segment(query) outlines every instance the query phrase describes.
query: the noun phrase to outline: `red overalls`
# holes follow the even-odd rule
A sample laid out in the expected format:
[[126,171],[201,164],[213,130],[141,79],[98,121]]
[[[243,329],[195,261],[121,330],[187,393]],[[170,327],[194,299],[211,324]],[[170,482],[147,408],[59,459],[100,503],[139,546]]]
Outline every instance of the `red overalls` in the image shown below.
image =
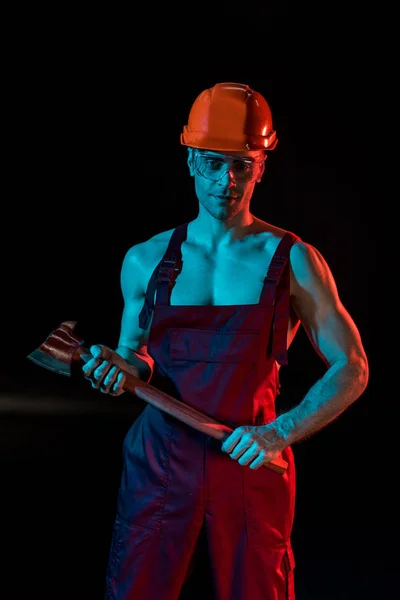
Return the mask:
[[[178,600],[201,529],[204,524],[216,600],[294,600],[293,557],[290,543],[295,501],[295,467],[290,446],[284,450],[283,457],[290,465],[283,475],[263,467],[253,471],[221,451],[221,442],[195,430],[148,404],[128,432],[123,445],[124,464],[106,579],[106,600]],[[212,306],[170,306],[169,301],[171,289],[181,269],[181,243],[186,239],[187,223],[175,229],[163,258],[150,279],[139,323],[142,328],[147,328],[153,309],[154,315],[147,348],[157,367],[151,383],[175,397],[231,427],[266,424],[275,418],[274,402],[280,385],[275,359],[282,365],[287,364],[286,342],[289,313],[289,253],[291,247],[299,238],[288,231],[279,244],[268,269],[259,303],[254,305]],[[152,300],[157,289],[155,307]]]

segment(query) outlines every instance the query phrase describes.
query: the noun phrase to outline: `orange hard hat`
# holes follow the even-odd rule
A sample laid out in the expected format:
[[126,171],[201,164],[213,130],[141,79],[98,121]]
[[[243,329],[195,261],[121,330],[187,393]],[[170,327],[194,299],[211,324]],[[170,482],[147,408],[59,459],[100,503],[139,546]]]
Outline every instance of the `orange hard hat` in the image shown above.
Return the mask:
[[189,113],[188,125],[184,126],[180,139],[182,145],[217,151],[268,150],[273,150],[278,142],[273,126],[271,110],[265,98],[245,84],[235,83],[219,83],[200,93],[194,102]]

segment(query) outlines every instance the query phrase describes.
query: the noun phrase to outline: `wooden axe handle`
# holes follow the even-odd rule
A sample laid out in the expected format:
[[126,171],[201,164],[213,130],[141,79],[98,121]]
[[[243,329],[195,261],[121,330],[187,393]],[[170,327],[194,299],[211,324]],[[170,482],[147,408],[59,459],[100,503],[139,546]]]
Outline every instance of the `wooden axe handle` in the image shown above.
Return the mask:
[[[223,442],[232,433],[232,429],[171,396],[155,387],[126,372],[126,379],[124,385],[124,390],[128,391],[155,407],[172,416],[195,429]],[[282,457],[278,457],[263,465],[263,466],[281,474],[286,471],[288,464]],[[84,363],[93,358],[89,350],[81,346],[74,355],[74,359],[81,359]]]

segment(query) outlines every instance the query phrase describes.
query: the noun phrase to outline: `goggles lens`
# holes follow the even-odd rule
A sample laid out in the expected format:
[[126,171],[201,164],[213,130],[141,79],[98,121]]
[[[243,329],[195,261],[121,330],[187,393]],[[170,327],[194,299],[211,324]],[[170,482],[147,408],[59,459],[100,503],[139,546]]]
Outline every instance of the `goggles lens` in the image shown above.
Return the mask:
[[203,153],[196,150],[194,161],[194,167],[198,174],[212,181],[218,181],[228,172],[232,173],[236,181],[241,182],[251,182],[257,179],[261,169],[264,159],[257,160],[253,158],[217,155]]

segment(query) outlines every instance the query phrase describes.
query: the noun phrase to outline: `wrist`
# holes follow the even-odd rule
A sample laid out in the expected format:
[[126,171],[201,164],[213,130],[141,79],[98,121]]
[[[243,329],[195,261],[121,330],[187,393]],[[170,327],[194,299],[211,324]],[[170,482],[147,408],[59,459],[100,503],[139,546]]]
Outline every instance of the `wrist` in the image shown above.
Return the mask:
[[291,445],[295,440],[295,425],[293,419],[289,413],[284,413],[275,419],[274,425],[275,424],[278,437],[284,442],[286,446]]
[[124,346],[119,346],[116,351],[125,361],[129,367],[129,372],[136,377],[146,382],[150,381],[152,374],[152,369],[150,365],[146,359],[133,350]]

